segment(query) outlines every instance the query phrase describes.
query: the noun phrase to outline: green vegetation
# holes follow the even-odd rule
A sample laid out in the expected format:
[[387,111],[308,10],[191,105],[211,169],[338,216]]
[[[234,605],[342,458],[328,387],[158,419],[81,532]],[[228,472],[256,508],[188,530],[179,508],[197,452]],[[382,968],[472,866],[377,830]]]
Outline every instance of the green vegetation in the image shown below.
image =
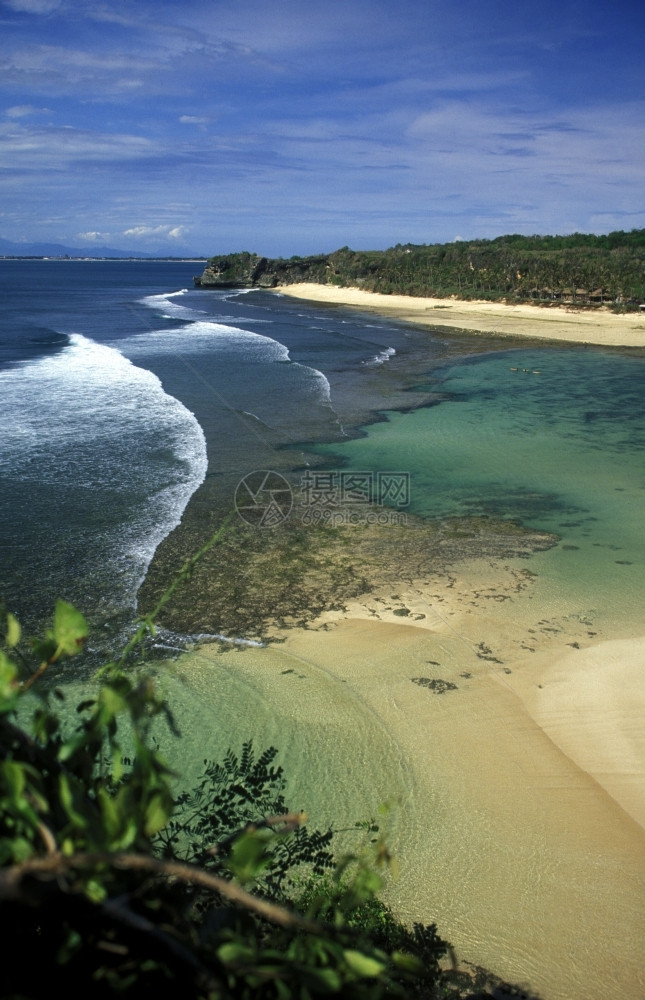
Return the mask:
[[457,241],[448,244],[400,245],[381,251],[353,251],[345,247],[331,254],[285,260],[270,260],[245,253],[210,259],[203,275],[195,281],[203,287],[215,286],[223,281],[248,287],[274,287],[281,284],[304,281],[341,286],[355,286],[379,293],[498,300],[596,307],[608,304],[620,309],[636,308],[645,301],[645,229],[628,232],[619,231],[600,236],[574,233],[566,236],[535,236],[509,235],[490,240]]
[[338,859],[333,856],[333,831],[308,831],[303,815],[290,813],[284,798],[285,778],[272,747],[257,755],[250,739],[220,762],[206,761],[197,787],[177,791],[178,777],[156,747],[155,735],[163,724],[179,739],[170,707],[159,697],[153,676],[139,658],[141,645],[166,601],[209,549],[221,540],[224,527],[185,566],[118,658],[101,669],[70,714],[64,681],[65,660],[81,655],[89,634],[85,618],[67,602],[57,601],[52,624],[43,637],[27,643],[13,614],[4,615],[0,647],[0,905],[5,959],[0,997],[31,1000],[63,990],[66,996],[102,997],[178,996],[208,1000],[311,999],[330,995],[349,998],[430,997],[451,1000],[491,996],[485,989],[505,986],[482,968],[442,969],[439,961],[451,952],[434,925],[406,928],[377,896],[394,864],[376,822],[356,823],[357,849]]
[[[447,950],[434,927],[404,928],[375,897],[383,881],[365,854],[334,861],[329,849],[332,833],[308,832],[299,817],[288,813],[282,796],[285,780],[270,748],[256,759],[251,742],[219,764],[206,762],[203,778],[194,790],[174,795],[172,770],[153,746],[153,722],[163,715],[172,728],[172,718],[146,673],[109,663],[93,693],[75,708],[79,723],[67,729],[50,702],[66,700],[63,688],[37,690],[47,670],[80,651],[88,635],[85,620],[73,607],[58,601],[51,630],[30,645],[39,665],[30,671],[30,657],[20,650],[20,627],[11,614],[6,617],[5,652],[0,653],[0,899],[5,957],[2,996],[38,997],[59,987],[66,995],[139,996],[144,989],[162,997],[181,989],[182,996],[219,998],[412,995],[441,981],[438,960]],[[390,859],[379,837],[372,837],[371,854],[380,867]]]
[[171,710],[158,698],[151,678],[139,668],[110,663],[76,710],[77,723],[66,726],[53,704],[66,701],[64,687],[44,686],[45,673],[81,650],[88,634],[85,620],[73,607],[58,601],[51,630],[30,647],[39,664],[30,670],[31,655],[20,648],[20,627],[11,614],[6,617],[5,652],[0,653],[0,899],[5,957],[2,996],[37,997],[59,988],[69,995],[120,996],[161,995],[219,998],[413,995],[421,985],[439,982],[438,959],[447,951],[434,926],[407,931],[382,904],[371,911],[389,856],[375,825],[369,824],[370,850],[335,862],[330,851],[332,832],[307,831],[302,816],[288,813],[283,797],[284,778],[272,748],[256,757],[250,742],[220,763],[206,762],[203,777],[194,790],[174,794],[172,769],[154,747],[154,721],[163,718],[173,728]]

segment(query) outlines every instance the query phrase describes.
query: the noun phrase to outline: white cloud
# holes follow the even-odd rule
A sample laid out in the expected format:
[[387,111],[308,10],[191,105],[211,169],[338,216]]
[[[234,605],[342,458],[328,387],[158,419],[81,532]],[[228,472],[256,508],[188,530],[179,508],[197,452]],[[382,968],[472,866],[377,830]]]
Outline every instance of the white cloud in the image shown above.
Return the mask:
[[78,233],[76,238],[90,242],[104,241],[111,238],[111,234],[106,232],[93,231]]
[[31,105],[18,105],[6,109],[5,113],[6,117],[15,120],[39,114],[48,113],[48,109],[44,108],[37,108]]
[[161,237],[173,239],[181,239],[186,230],[186,226],[174,226],[164,225],[150,226],[140,225],[125,230],[122,235],[126,237],[137,239],[146,239],[150,237]]
[[156,145],[142,137],[124,134],[97,133],[70,127],[52,128],[28,127],[16,124],[0,123],[0,159],[14,171],[21,170],[27,171],[70,168],[80,163],[95,162],[111,163],[138,160],[159,155]]
[[183,124],[188,124],[205,125],[210,122],[210,118],[205,116],[181,115],[178,121]]
[[61,0],[5,0],[5,4],[14,10],[22,13],[43,14],[48,14],[61,7]]
[[[142,77],[147,76],[150,81],[160,69],[160,63],[142,53],[135,54],[121,51],[110,51],[84,50],[60,45],[33,44],[23,47],[7,48],[0,56],[0,72],[5,84],[19,86],[23,92],[28,88],[36,88],[39,93],[58,94],[75,92],[82,86],[88,94],[101,94],[104,98],[109,95],[127,94],[142,85]],[[157,82],[156,89],[162,86],[161,82]]]

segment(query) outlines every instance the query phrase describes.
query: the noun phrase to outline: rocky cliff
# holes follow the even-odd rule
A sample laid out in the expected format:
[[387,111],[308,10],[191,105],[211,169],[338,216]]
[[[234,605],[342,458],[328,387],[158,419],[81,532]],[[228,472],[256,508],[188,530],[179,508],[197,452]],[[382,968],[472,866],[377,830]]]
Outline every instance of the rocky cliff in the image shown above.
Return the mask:
[[271,259],[244,252],[210,259],[202,274],[194,278],[195,286],[205,288],[273,288],[277,286],[303,282],[327,283],[331,271],[330,258],[326,255],[305,258],[279,259]]

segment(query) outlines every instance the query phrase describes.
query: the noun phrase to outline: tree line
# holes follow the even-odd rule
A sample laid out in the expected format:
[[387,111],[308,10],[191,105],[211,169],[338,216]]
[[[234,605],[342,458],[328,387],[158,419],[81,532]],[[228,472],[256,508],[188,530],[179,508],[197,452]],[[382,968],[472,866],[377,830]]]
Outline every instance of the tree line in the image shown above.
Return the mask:
[[202,286],[239,283],[248,286],[270,287],[301,281],[356,287],[384,294],[475,299],[598,307],[607,305],[618,310],[638,309],[645,301],[645,229],[628,232],[618,231],[603,235],[576,233],[564,236],[527,236],[512,234],[489,240],[458,241],[442,244],[400,244],[385,250],[353,250],[346,246],[332,253],[303,257],[271,259],[245,252],[210,259],[203,277],[195,280]]

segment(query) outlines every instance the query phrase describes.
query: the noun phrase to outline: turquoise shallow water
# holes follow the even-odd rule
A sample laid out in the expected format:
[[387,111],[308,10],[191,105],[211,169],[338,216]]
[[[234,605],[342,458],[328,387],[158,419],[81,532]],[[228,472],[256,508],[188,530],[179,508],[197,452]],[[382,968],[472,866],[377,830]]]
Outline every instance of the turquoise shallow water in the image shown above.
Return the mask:
[[[524,563],[538,575],[533,591],[541,615],[548,604],[606,626],[603,635],[642,631],[645,408],[643,389],[645,359],[610,350],[504,348],[503,342],[420,331],[368,317],[284,301],[268,294],[217,296],[190,290],[192,265],[35,263],[5,267],[6,308],[0,346],[4,400],[11,415],[3,440],[4,482],[3,586],[32,602],[36,580],[42,584],[39,599],[49,612],[51,594],[93,603],[108,581],[109,604],[99,606],[101,623],[122,606],[131,615],[137,583],[156,539],[170,529],[202,474],[205,444],[213,495],[252,470],[300,459],[303,440],[326,456],[331,469],[410,472],[412,512],[425,518],[457,514],[506,518],[558,533],[560,545]],[[479,774],[477,760],[462,765],[457,746],[445,765],[431,725],[418,731],[420,765],[433,775],[432,791],[421,798],[414,764],[369,702],[332,674],[278,644],[212,656],[207,648],[186,654],[159,675],[184,737],[176,742],[160,731],[158,741],[186,786],[197,778],[204,758],[219,757],[252,736],[258,750],[274,743],[289,779],[287,799],[294,808],[305,807],[316,826],[370,819],[383,801],[400,802],[387,835],[408,881],[394,893],[410,907],[409,918],[437,919],[441,930],[452,925],[462,954],[531,981],[556,961],[544,940],[554,865],[560,865],[555,844],[542,839],[538,804],[528,813],[531,836],[525,838],[513,802],[509,824],[500,826],[497,812],[474,811],[461,775]],[[568,981],[543,995],[560,1000],[603,999],[612,993],[603,976],[638,952],[636,922],[623,900],[608,906],[603,887],[615,880],[611,871],[583,907],[575,882],[554,895],[569,937],[583,938],[577,952],[567,955]],[[474,868],[491,915],[508,906],[526,922],[527,953],[517,945],[518,933],[492,935],[488,916],[473,927]],[[411,412],[394,412],[411,386],[437,393],[438,405]],[[354,439],[340,437],[383,405],[393,410]],[[88,681],[69,672],[67,709],[88,694]],[[578,877],[593,886],[605,859],[593,859]],[[412,673],[403,651],[395,662],[407,690]],[[437,717],[454,704],[447,697],[429,702]],[[455,914],[456,874],[464,912]],[[118,561],[102,557],[119,540]],[[569,897],[578,900],[575,920],[569,918]],[[434,647],[416,671],[427,673]],[[429,879],[418,878],[421,853]],[[38,312],[32,302],[35,279],[39,287]],[[413,893],[426,893],[419,910]],[[534,907],[537,885],[543,909]],[[429,372],[424,386],[416,373]]]
[[341,469],[407,471],[410,475],[410,511],[425,517],[455,515],[500,517],[558,534],[559,546],[530,560],[530,568],[537,573],[541,598],[564,609],[589,615],[617,632],[631,631],[640,624],[645,583],[645,394],[645,359],[609,351],[572,349],[514,350],[480,356],[435,370],[429,385],[443,399],[435,406],[408,413],[387,413],[387,421],[370,426],[362,438],[317,448]]

